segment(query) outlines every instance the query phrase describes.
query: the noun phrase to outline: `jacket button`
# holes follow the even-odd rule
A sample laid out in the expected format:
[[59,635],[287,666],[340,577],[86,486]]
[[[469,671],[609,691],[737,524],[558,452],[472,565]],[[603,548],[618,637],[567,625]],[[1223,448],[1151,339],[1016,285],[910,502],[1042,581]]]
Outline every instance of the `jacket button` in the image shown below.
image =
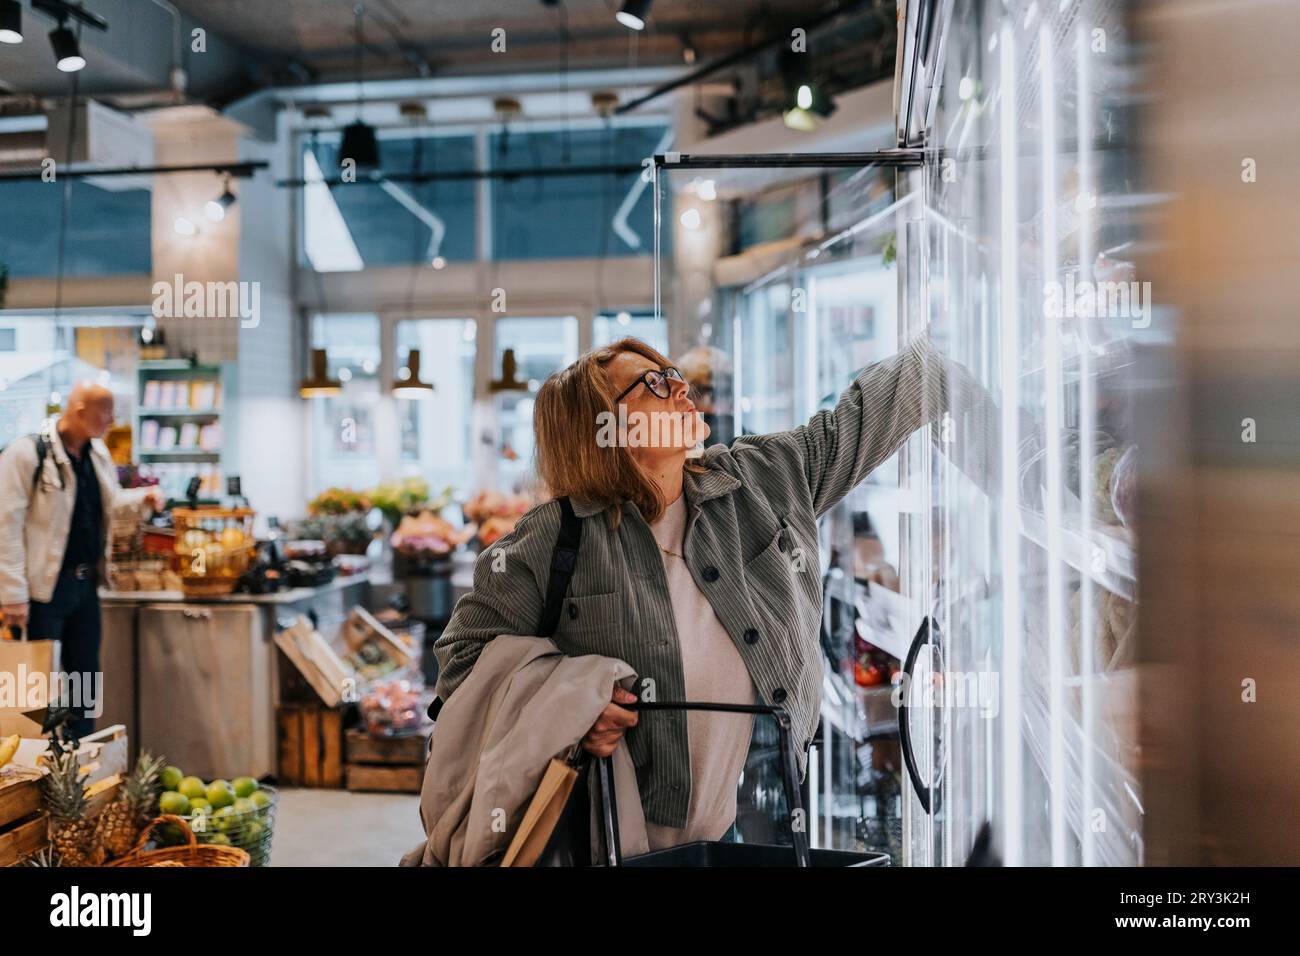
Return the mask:
[[743,638],[746,643],[752,645],[758,642],[760,635],[757,629],[751,628],[744,632]]
[[706,566],[702,572],[702,576],[706,582],[713,583],[721,576],[719,570],[713,566]]
[[579,611],[576,603],[570,602],[568,606],[568,611],[570,619],[575,619],[579,616]]
[[772,698],[774,703],[779,704],[784,702],[787,698],[787,692],[784,688],[778,687],[773,691]]

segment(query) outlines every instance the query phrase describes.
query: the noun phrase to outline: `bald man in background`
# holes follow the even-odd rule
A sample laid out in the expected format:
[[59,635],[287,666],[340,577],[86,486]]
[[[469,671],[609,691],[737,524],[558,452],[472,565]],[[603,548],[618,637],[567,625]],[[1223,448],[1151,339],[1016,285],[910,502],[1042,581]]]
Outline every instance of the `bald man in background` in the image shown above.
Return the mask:
[[[95,673],[99,671],[100,611],[97,589],[104,561],[111,518],[115,509],[150,504],[157,510],[166,504],[158,488],[120,489],[115,466],[102,438],[114,421],[114,396],[106,387],[90,381],[80,381],[70,391],[62,417],[39,433],[15,440],[0,453],[0,607],[5,619],[0,635],[10,629],[25,629],[31,639],[58,639],[61,643],[61,670],[66,673]],[[93,719],[76,709],[69,730],[79,738],[93,732]]]

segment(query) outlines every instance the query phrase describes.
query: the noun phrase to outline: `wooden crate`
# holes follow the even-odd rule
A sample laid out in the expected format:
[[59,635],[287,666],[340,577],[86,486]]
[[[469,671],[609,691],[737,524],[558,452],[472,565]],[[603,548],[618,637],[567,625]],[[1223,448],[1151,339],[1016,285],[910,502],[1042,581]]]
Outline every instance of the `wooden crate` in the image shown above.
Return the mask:
[[[48,815],[42,806],[40,777],[11,777],[0,780],[0,868],[18,865],[27,857],[48,845]],[[115,774],[87,786],[88,797],[87,816],[92,819],[117,798],[121,787],[121,775]]]
[[353,791],[371,791],[419,793],[423,782],[428,733],[392,738],[375,738],[360,729],[351,729],[346,734],[346,787]]
[[342,711],[315,704],[282,704],[277,712],[278,758],[277,778],[281,784],[306,787],[339,788],[344,785]]

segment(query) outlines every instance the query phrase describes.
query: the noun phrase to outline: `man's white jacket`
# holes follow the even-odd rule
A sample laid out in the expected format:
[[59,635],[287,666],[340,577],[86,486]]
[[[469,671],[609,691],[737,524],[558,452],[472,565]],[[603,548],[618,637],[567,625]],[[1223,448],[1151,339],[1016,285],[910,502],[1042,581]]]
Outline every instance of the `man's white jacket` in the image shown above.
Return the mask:
[[[0,455],[0,605],[21,604],[29,601],[46,602],[51,599],[65,552],[75,501],[77,481],[72,464],[54,423],[49,421],[41,431],[51,443],[34,488],[33,480],[38,460],[37,441],[28,435],[12,441]],[[112,515],[120,507],[138,507],[150,489],[120,489],[110,452],[100,439],[91,439],[88,447],[100,487],[102,510],[98,553],[105,553]],[[105,563],[100,562],[101,576]]]

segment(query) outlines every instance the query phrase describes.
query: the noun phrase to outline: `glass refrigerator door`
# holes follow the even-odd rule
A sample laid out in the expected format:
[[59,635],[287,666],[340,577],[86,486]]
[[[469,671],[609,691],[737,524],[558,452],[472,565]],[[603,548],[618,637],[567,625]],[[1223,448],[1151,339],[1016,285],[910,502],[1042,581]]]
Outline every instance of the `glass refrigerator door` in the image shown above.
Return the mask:
[[[899,234],[919,218],[919,198],[906,191],[921,184],[916,169],[899,168],[900,157],[862,154],[820,167],[818,157],[682,157],[656,166],[656,211],[660,228],[657,260],[660,314],[673,314],[688,354],[713,356],[704,413],[729,419],[714,434],[746,436],[793,428],[834,403],[862,367],[895,354],[904,340],[898,262]],[[922,501],[900,483],[900,462],[895,455],[822,518],[817,554],[792,555],[804,573],[818,574],[823,594],[821,728],[810,750],[804,796],[811,846],[880,851],[902,860],[897,720],[890,681],[921,615],[900,585],[904,521],[913,521]],[[741,786],[738,829],[743,842],[782,842],[778,821],[783,808],[772,728],[759,721]],[[919,153],[905,161],[919,167]]]
[[[939,701],[911,722],[920,743],[912,763],[938,777],[928,812],[917,804],[924,789],[910,785],[907,841],[913,862],[960,866],[974,852],[1009,865],[1119,865],[1140,863],[1142,805],[1136,777],[1134,654],[1137,600],[1133,514],[1136,448],[1132,440],[1132,349],[1150,323],[1150,302],[1128,259],[1137,236],[1134,210],[1141,208],[1126,135],[1129,119],[1123,4],[1103,0],[1056,3],[982,1],[952,5],[923,189],[925,209],[902,254],[913,302],[906,314],[925,317],[932,340],[980,386],[958,398],[935,435],[914,437],[905,453],[906,478],[931,504],[906,543],[909,583],[929,596],[935,635],[917,656],[942,674],[929,683]],[[991,838],[985,848],[976,838],[987,823]]]

